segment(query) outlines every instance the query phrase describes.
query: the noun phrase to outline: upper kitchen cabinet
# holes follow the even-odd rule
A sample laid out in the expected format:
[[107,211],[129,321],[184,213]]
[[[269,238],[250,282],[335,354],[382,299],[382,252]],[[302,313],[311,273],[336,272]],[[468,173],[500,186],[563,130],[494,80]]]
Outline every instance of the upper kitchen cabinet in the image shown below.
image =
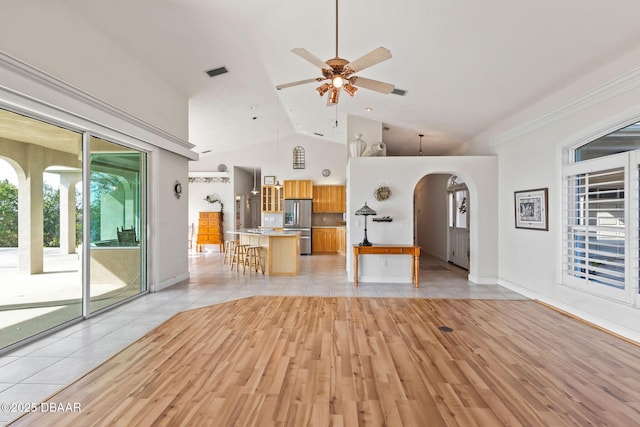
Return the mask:
[[262,186],[262,212],[282,212],[282,189],[274,186]]
[[346,210],[346,204],[345,185],[325,185],[321,186],[313,186],[313,213],[344,213]]
[[284,199],[313,199],[313,182],[310,180],[284,180]]

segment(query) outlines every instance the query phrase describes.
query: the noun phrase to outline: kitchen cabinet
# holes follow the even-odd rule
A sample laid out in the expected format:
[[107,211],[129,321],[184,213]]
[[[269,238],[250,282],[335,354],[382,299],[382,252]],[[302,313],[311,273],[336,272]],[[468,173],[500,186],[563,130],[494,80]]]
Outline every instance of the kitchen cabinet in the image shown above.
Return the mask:
[[346,255],[346,228],[342,227],[334,229],[336,230],[335,235],[336,233],[336,249],[337,253],[342,255]]
[[346,194],[344,185],[325,185],[321,186],[313,186],[313,213],[344,213],[346,210]]
[[282,212],[282,189],[274,186],[262,186],[261,190],[262,204],[262,212]]
[[196,247],[199,252],[203,244],[215,244],[219,245],[220,252],[222,252],[223,241],[222,224],[222,212],[200,212],[199,215],[197,236]]
[[337,253],[336,242],[336,228],[312,228],[312,254],[320,254]]
[[312,254],[346,254],[346,227],[314,227],[312,230]]
[[313,182],[310,180],[285,180],[283,186],[284,184],[284,199],[313,199]]

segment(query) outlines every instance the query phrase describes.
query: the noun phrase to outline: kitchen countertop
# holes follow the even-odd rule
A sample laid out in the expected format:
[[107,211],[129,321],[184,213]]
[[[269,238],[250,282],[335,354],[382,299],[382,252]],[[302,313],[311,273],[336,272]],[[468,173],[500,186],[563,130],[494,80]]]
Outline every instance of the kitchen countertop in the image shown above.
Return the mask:
[[256,228],[247,228],[249,229],[244,229],[233,231],[227,231],[228,233],[233,234],[250,234],[255,235],[276,236],[294,236],[301,233],[299,231],[283,230],[268,229]]

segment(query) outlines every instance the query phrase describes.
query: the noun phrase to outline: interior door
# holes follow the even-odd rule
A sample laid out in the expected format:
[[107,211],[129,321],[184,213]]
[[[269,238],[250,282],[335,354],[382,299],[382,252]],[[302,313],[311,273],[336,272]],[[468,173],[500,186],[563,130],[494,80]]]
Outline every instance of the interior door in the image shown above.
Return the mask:
[[468,217],[469,213],[468,192],[467,187],[448,192],[449,202],[449,246],[448,261],[465,269],[469,270],[470,242],[469,224]]

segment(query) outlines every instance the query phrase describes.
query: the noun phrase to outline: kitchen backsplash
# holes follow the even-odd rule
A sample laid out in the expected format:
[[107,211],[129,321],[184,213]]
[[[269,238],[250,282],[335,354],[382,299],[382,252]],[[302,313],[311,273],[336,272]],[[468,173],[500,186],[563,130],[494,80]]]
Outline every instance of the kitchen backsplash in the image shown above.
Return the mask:
[[312,226],[339,226],[344,225],[343,213],[312,213]]
[[262,226],[265,227],[283,227],[284,220],[283,219],[283,213],[281,212],[279,213],[263,213],[263,221]]

